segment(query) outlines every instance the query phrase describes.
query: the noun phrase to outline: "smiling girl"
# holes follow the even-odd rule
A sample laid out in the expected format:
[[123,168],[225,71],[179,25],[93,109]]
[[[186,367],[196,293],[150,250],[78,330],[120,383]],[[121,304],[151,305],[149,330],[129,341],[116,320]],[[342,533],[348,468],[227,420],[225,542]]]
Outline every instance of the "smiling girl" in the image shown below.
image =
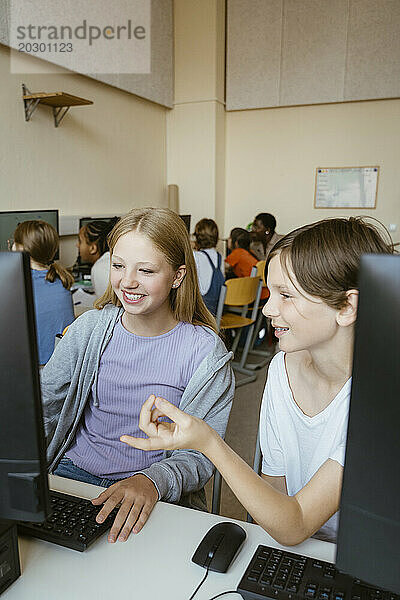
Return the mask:
[[146,208],[132,210],[116,224],[108,239],[111,256],[110,282],[105,293],[96,303],[97,310],[87,311],[71,325],[43,372],[42,391],[50,470],[58,475],[108,487],[93,503],[103,506],[96,519],[102,522],[115,506],[120,507],[109,535],[109,541],[126,540],[132,529],[136,534],[142,527],[158,499],[206,509],[204,486],[213,473],[213,467],[209,460],[195,450],[135,452],[120,442],[120,436],[128,431],[133,435],[140,435],[138,424],[141,406],[150,393],[164,396],[176,407],[205,421],[212,430],[224,436],[234,391],[234,382],[229,362],[231,357],[216,332],[215,322],[200,296],[193,254],[185,225],[178,215],[167,209]]
[[[330,219],[302,227],[288,234],[274,246],[268,261],[266,277],[270,296],[262,312],[271,319],[281,351],[271,361],[262,403],[260,419],[260,436],[263,459],[261,478],[203,422],[181,412],[162,398],[149,397],[142,409],[140,427],[148,436],[147,440],[123,436],[122,441],[140,449],[171,448],[194,448],[202,452],[215,464],[230,487],[255,520],[279,542],[288,545],[298,544],[317,532],[322,539],[335,540],[345,451],[347,422],[351,383],[353,341],[358,299],[357,278],[359,261],[362,253],[391,253],[392,245],[384,241],[377,228],[360,218]],[[167,415],[174,423],[158,422],[161,415]]]

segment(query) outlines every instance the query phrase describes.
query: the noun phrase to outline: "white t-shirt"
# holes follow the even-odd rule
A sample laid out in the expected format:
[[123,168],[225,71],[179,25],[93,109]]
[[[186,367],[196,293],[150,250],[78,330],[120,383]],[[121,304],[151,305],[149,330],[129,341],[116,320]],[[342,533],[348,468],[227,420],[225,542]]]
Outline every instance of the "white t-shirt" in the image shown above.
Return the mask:
[[[336,396],[323,411],[312,417],[305,415],[294,400],[290,387],[285,365],[285,352],[279,352],[271,361],[263,397],[260,416],[260,444],[263,457],[262,464],[262,473],[272,476],[285,476],[289,496],[293,496],[304,487],[320,467],[330,458],[343,466],[344,464],[349,403],[351,387],[351,377],[344,385]],[[338,515],[337,511],[314,536],[329,541],[335,541],[337,532]]]
[[74,306],[79,305],[83,307],[93,307],[93,303],[101,296],[103,295],[108,285],[110,270],[110,252],[106,252],[94,263],[91,269],[91,282],[94,293],[88,293],[81,289],[76,290],[73,295],[73,300]]
[[[194,250],[194,256],[196,264],[199,283],[200,291],[201,295],[205,295],[209,290],[211,284],[212,276],[213,272],[210,264],[207,258],[202,252],[206,252],[210,258],[216,268],[218,265],[218,253],[216,248],[208,248],[201,251]],[[223,274],[225,273],[224,266],[224,261],[221,256],[221,263],[220,267]]]
[[109,282],[110,270],[110,252],[105,252],[93,265],[91,269],[91,278],[92,286],[94,290],[94,295],[96,299],[103,295],[107,287]]

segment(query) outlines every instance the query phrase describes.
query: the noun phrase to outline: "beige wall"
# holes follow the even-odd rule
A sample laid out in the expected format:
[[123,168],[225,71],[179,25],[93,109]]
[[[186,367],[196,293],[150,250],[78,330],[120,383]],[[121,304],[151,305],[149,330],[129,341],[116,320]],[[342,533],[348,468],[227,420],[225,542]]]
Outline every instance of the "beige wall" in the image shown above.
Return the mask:
[[[9,50],[0,44],[0,167],[1,177],[0,210],[59,208],[61,215],[122,214],[132,207],[149,205],[160,206],[166,204],[166,109],[127,93],[79,75],[62,72],[58,75],[12,75],[9,71]],[[65,91],[94,101],[93,106],[71,108],[58,128],[54,127],[51,110],[47,107],[38,107],[30,122],[25,123],[21,87],[23,81],[32,92],[45,91]],[[66,265],[76,258],[75,239],[68,237],[61,241],[61,259]]]
[[[278,231],[283,233],[303,224],[332,216],[368,214],[380,220],[387,226],[391,223],[397,224],[397,231],[392,234],[396,242],[400,239],[400,99],[340,104],[242,111],[226,113],[226,187],[225,234],[234,226],[246,226],[258,212],[270,212],[276,216],[278,223]],[[316,167],[359,166],[381,165],[376,210],[313,209]]]
[[[259,211],[272,212],[277,218],[279,231],[286,232],[302,224],[330,216],[369,214],[379,219],[387,226],[393,222],[399,229],[392,235],[396,241],[400,240],[400,99],[229,112],[224,112],[220,56],[223,38],[220,3],[209,0],[175,0],[175,107],[168,116],[168,182],[179,184],[181,212],[192,214],[194,223],[202,217],[213,217],[219,225],[221,236],[226,236],[232,227],[247,225]],[[381,165],[376,210],[314,210],[315,169],[319,167]]]
[[219,226],[223,228],[224,210],[225,163],[224,64],[224,48],[225,6],[223,0],[175,0],[174,5],[175,27],[175,95],[174,108],[168,116],[167,124],[167,171],[168,183],[179,185],[179,212],[192,215],[192,230],[197,221],[204,216],[216,219]]

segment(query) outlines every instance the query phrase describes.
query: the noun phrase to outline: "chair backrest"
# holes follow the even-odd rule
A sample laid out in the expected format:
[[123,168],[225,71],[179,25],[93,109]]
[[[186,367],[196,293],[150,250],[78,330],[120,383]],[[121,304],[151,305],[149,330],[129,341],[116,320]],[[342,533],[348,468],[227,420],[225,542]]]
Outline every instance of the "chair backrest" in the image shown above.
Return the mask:
[[227,280],[225,283],[226,289],[225,304],[232,306],[243,306],[251,303],[255,300],[259,283],[259,277],[241,277]]
[[256,273],[256,275],[260,277],[262,279],[264,287],[265,285],[266,287],[266,282],[264,278],[265,268],[266,260],[261,260],[255,265],[257,270]]

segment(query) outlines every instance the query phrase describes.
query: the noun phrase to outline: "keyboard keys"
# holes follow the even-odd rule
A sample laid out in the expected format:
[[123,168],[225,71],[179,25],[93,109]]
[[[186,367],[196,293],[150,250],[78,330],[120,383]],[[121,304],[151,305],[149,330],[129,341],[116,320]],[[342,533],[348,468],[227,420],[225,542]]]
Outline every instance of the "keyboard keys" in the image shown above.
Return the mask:
[[50,499],[51,513],[44,523],[28,523],[22,522],[18,524],[19,532],[25,534],[40,538],[72,549],[82,551],[103,533],[110,528],[116,513],[118,509],[115,509],[104,523],[100,524],[96,523],[95,518],[100,508],[94,507],[89,500],[82,499],[72,496],[52,491]]
[[247,600],[260,600],[261,598],[282,600],[400,600],[400,596],[389,592],[374,588],[339,572],[333,564],[264,546],[259,546],[249,565],[238,587],[238,591]]
[[331,594],[331,588],[321,588],[318,595],[318,600],[330,600]]
[[305,591],[305,597],[310,599],[312,600],[316,597],[317,591],[317,585],[316,585],[312,583],[308,583],[306,586]]

